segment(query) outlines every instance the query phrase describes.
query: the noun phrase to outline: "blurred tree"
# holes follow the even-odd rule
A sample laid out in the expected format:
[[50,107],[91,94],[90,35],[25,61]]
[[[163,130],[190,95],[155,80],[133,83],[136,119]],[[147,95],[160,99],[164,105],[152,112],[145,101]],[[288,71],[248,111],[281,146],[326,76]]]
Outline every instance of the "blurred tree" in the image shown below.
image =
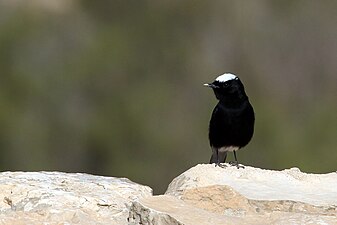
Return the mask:
[[337,143],[335,136],[337,129],[336,106],[337,86],[336,78],[337,65],[335,61],[337,57],[336,1],[202,1],[87,1],[68,1],[64,0],[50,1],[33,0],[29,1],[0,1],[0,150],[0,170],[54,170],[126,177],[154,188],[155,193],[164,192],[169,182],[180,173],[198,163],[207,163],[211,153],[207,138],[207,127],[211,112],[216,102],[212,92],[202,87],[203,83],[211,81],[219,74],[229,71],[238,74],[245,84],[256,113],[256,130],[252,143],[239,153],[240,160],[245,164],[274,169],[281,169],[295,166],[307,172],[328,172],[336,170],[337,152],[333,150]]

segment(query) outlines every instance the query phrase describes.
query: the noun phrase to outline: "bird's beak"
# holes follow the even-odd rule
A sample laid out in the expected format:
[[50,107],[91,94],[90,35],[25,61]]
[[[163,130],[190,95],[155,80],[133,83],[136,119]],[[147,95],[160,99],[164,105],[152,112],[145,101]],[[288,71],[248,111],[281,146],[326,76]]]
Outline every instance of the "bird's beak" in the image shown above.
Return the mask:
[[210,84],[206,83],[205,82],[204,86],[212,88],[217,88],[219,87],[211,83]]

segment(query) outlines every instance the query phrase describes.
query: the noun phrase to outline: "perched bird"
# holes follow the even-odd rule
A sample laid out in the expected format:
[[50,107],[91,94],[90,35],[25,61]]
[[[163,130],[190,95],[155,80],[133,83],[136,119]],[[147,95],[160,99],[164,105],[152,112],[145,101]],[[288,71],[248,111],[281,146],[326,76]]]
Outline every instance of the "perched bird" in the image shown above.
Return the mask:
[[253,108],[249,101],[248,97],[245,92],[243,84],[236,75],[230,73],[226,73],[217,77],[214,82],[207,84],[203,84],[206,86],[212,88],[216,97],[219,101],[213,111],[209,126],[209,139],[212,150],[212,155],[209,163],[215,163],[219,166],[226,161],[227,151],[233,151],[235,160],[234,162],[230,162],[230,164],[239,168],[244,166],[239,166],[236,155],[236,151],[245,146],[249,143],[253,135],[255,118]]

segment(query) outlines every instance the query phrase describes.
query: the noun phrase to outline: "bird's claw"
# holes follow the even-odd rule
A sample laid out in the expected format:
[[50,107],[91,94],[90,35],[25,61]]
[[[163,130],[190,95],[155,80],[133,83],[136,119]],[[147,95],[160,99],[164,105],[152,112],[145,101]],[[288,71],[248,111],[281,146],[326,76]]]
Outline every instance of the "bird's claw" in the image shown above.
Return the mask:
[[218,167],[224,168],[228,167],[223,163],[215,163],[215,167],[220,166]]
[[232,166],[236,166],[238,168],[236,169],[244,168],[242,169],[246,168],[242,165],[238,165],[240,164],[236,161],[231,161],[228,163]]

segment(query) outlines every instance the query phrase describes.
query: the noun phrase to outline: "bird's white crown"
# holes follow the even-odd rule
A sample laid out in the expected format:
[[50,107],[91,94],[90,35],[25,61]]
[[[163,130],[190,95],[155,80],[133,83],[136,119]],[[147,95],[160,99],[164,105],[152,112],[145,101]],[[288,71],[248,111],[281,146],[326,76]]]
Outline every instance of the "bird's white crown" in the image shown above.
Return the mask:
[[220,82],[224,82],[235,79],[236,77],[237,79],[237,76],[233,74],[229,73],[224,73],[226,74],[223,74],[217,77],[215,80]]

